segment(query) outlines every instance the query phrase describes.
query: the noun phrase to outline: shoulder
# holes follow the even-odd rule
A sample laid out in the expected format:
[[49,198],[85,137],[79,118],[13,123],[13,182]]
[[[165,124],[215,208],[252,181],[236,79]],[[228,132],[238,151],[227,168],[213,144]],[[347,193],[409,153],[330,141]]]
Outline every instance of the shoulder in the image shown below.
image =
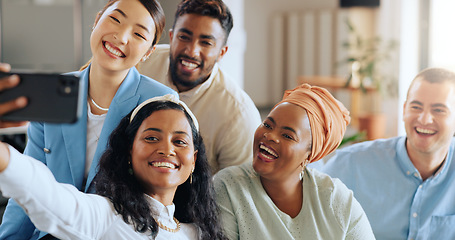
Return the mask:
[[309,176],[310,181],[316,186],[316,189],[318,193],[330,196],[334,194],[340,194],[349,193],[350,191],[339,179],[330,177],[328,174],[319,171],[315,169],[309,168],[308,167],[306,172],[307,172]]
[[169,44],[157,44],[154,51],[153,52],[150,56],[148,60],[140,64],[142,66],[147,66],[152,64],[155,62],[159,61],[166,60],[169,58],[170,46]]
[[137,67],[140,73],[147,76],[151,77],[156,80],[160,82],[164,82],[166,81],[169,68],[169,44],[160,44],[156,46],[155,51],[150,55],[149,59],[144,62],[140,62]]
[[253,168],[251,162],[250,162],[239,165],[233,166],[231,166],[223,169],[216,173],[214,177],[214,182],[216,186],[223,185],[240,185],[248,183],[251,183],[252,179],[258,176],[255,172]]
[[223,106],[224,111],[229,113],[233,121],[237,120],[244,121],[246,120],[260,122],[260,115],[258,110],[255,104],[248,94],[232,79],[221,69],[218,66],[217,71],[209,90],[208,96],[212,99],[214,105],[219,106]]
[[308,173],[312,182],[315,187],[314,191],[315,193],[314,195],[318,197],[319,201],[327,207],[329,207],[336,212],[337,210],[344,209],[349,212],[351,207],[350,204],[353,198],[353,192],[349,189],[346,186],[342,181],[337,178],[333,178],[326,174],[319,171],[315,169],[308,169]]
[[174,90],[167,86],[147,76],[141,74],[140,76],[140,80],[139,84],[138,91],[147,93],[148,92],[152,89],[154,91],[158,93],[163,95],[166,94],[177,94]]
[[380,139],[371,141],[367,141],[359,143],[354,144],[350,146],[342,148],[336,151],[334,157],[328,161],[333,162],[334,159],[343,159],[347,161],[361,161],[369,159],[373,159],[376,157],[384,158],[388,155],[395,155],[397,149],[397,145],[400,140],[404,140],[403,137],[397,137],[393,138],[385,139]]

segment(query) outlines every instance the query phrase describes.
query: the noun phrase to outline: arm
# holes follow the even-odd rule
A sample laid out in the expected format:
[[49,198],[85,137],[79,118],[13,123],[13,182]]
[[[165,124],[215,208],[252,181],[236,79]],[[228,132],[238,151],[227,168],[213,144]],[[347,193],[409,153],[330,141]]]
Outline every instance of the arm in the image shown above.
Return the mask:
[[223,134],[218,134],[216,141],[217,155],[217,161],[220,169],[223,169],[227,167],[241,164],[252,160],[252,154],[254,134],[257,128],[262,123],[257,109],[245,112],[235,118],[230,120],[223,126],[224,132]]
[[334,216],[337,220],[342,228],[346,230],[346,240],[366,240],[375,239],[373,232],[368,219],[363,209],[359,203],[354,197],[353,192],[346,187],[339,179],[333,179],[335,187],[333,191],[332,200],[332,208]]
[[214,182],[216,197],[216,202],[218,206],[220,213],[221,225],[228,239],[235,240],[239,239],[238,226],[237,220],[234,212],[234,208],[230,199],[227,189],[225,185],[219,175],[215,175]]
[[[21,97],[14,100],[4,103],[0,103],[0,116],[11,111],[25,107],[27,103],[27,99],[25,97]],[[17,75],[13,75],[8,77],[0,78],[0,92],[6,89],[14,87],[18,85],[20,80]],[[16,122],[0,121],[0,128],[14,127],[21,126],[26,124],[26,122]],[[9,72],[11,68],[10,64],[0,63],[0,72]]]
[[[17,203],[14,199],[9,199],[6,209],[3,215],[2,223],[0,226],[0,239],[7,239],[11,237],[15,239],[30,239],[35,229],[34,225],[21,207]],[[44,127],[42,123],[32,122],[28,129],[28,140],[27,145],[25,150],[25,154],[32,156],[33,158],[42,160],[44,162],[45,158],[43,150],[44,136]]]
[[63,239],[98,239],[111,224],[114,219],[114,214],[110,214],[112,211],[111,205],[107,199],[98,195],[86,194],[78,191],[73,185],[58,183],[48,168],[43,164],[28,156],[20,154],[18,151],[11,147],[7,148],[6,144],[0,143],[0,189],[6,196],[14,198],[25,210],[38,229],[48,232],[57,237]]

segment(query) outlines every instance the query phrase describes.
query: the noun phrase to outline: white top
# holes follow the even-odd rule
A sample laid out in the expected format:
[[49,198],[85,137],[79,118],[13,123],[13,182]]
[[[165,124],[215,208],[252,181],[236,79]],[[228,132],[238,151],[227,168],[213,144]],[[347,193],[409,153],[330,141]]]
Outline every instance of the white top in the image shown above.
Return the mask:
[[94,155],[96,151],[101,132],[103,125],[107,115],[107,113],[99,115],[96,115],[91,112],[90,104],[87,102],[87,136],[86,159],[85,172],[84,179],[84,183],[87,178],[90,168],[92,164]]
[[[0,190],[5,196],[15,199],[28,215],[37,228],[47,232],[60,239],[83,240],[99,239],[114,240],[118,239],[125,240],[150,239],[150,234],[142,234],[135,231],[133,226],[125,223],[121,215],[117,215],[109,199],[98,195],[82,193],[73,186],[56,182],[52,174],[44,164],[28,156],[21,154],[11,146],[9,146],[11,160],[8,166],[0,175]],[[149,202],[156,213],[155,218],[170,228],[176,227],[173,217],[175,205],[166,206],[149,196]],[[182,239],[198,239],[199,235],[196,227],[192,224],[181,223],[181,229],[176,234],[159,229],[157,240]]]
[[327,175],[312,169],[306,169],[303,179],[303,202],[301,210],[294,219],[279,209],[265,191],[261,183],[259,175],[255,172],[251,164],[247,163],[240,166],[236,166],[224,169],[215,175],[215,189],[217,196],[217,203],[221,212],[222,225],[229,239],[255,239],[259,240],[268,239],[306,239],[310,240],[321,239],[340,240],[344,239],[357,240],[366,240],[375,239],[368,220],[362,208],[353,196],[352,192],[338,179],[332,179]]
[[[199,121],[200,129],[206,148],[208,160],[213,172],[229,166],[241,164],[252,160],[252,146],[254,133],[256,129],[261,123],[261,117],[254,103],[248,95],[215,64],[210,77],[202,84],[188,91],[179,93],[179,99],[186,103]],[[177,91],[176,86],[171,82],[169,71],[169,44],[157,45],[156,49],[147,61],[143,62],[138,68],[141,74],[148,76],[172,88]]]

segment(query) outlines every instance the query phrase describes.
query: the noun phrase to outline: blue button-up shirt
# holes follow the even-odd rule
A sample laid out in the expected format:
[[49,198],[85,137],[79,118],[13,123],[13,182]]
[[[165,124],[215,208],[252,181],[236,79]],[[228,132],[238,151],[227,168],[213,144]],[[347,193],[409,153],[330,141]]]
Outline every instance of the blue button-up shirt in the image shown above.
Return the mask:
[[423,181],[419,173],[410,160],[405,147],[406,137],[398,137],[389,139],[384,139],[360,143],[338,150],[335,155],[324,165],[316,165],[312,166],[334,177],[339,178],[354,192],[355,197],[363,207],[369,219],[376,238],[380,240],[393,239],[407,239],[411,240],[432,239],[455,239],[455,164],[453,163],[455,143],[455,138],[452,139],[448,154],[443,165],[435,175]]

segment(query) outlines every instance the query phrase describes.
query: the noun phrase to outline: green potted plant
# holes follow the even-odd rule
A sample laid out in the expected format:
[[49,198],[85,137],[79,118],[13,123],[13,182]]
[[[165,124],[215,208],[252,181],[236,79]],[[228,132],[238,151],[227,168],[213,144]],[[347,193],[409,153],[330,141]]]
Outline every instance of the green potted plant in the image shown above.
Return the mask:
[[[368,139],[382,138],[385,131],[385,116],[382,112],[382,97],[397,97],[398,93],[397,78],[388,71],[384,70],[387,64],[393,64],[391,60],[392,56],[397,49],[398,45],[397,41],[392,40],[384,41],[379,37],[366,38],[361,35],[348,19],[346,23],[349,31],[348,40],[343,43],[343,47],[347,50],[347,57],[339,63],[344,66],[348,65],[350,70],[349,74],[346,81],[346,87],[355,88],[360,89],[363,94],[361,103],[365,105],[361,107],[358,121],[360,131],[366,130]],[[380,123],[372,124],[379,121]]]

